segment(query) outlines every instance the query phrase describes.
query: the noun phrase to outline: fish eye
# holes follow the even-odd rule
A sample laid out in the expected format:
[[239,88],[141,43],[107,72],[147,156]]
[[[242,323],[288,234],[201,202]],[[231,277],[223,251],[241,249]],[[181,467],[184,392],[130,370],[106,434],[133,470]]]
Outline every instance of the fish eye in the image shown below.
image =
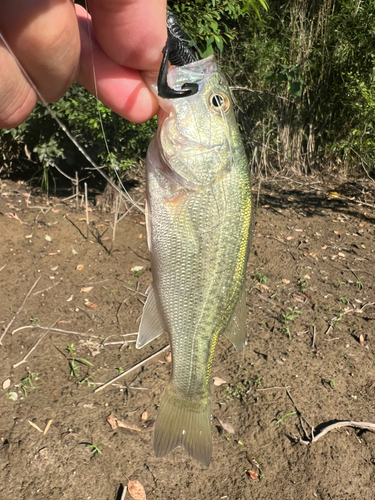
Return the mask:
[[212,111],[216,113],[225,113],[229,110],[230,106],[230,99],[225,93],[218,91],[215,92],[211,93],[209,97],[209,106]]

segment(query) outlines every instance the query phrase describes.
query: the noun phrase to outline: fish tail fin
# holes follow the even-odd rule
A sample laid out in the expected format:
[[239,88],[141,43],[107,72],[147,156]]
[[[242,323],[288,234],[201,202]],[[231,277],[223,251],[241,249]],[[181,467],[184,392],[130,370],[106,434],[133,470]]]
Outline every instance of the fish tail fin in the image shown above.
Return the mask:
[[212,452],[211,409],[211,402],[209,397],[197,402],[181,396],[176,390],[172,382],[169,382],[165,390],[161,399],[160,407],[154,430],[154,448],[156,457],[163,457],[176,447],[180,446],[185,448],[191,457],[199,461],[208,467],[211,460]]

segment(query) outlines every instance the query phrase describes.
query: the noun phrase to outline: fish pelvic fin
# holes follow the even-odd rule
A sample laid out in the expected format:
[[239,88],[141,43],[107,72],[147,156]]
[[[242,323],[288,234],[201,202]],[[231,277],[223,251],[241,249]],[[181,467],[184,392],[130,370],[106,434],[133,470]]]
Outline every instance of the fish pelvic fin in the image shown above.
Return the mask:
[[139,331],[135,348],[140,349],[161,335],[165,330],[163,321],[157,306],[153,285],[150,285],[146,293],[147,297],[144,308],[139,328]]
[[167,386],[161,399],[160,407],[154,430],[154,449],[156,457],[164,457],[177,446],[184,447],[190,456],[204,465],[208,467],[210,463],[212,454],[211,407],[211,401],[209,396],[200,401],[190,400],[180,395],[176,390],[171,380]]
[[244,285],[240,298],[233,315],[227,326],[226,330],[224,332],[225,337],[231,342],[237,351],[242,351],[246,341],[247,330],[246,327],[247,312],[246,307],[246,291]]

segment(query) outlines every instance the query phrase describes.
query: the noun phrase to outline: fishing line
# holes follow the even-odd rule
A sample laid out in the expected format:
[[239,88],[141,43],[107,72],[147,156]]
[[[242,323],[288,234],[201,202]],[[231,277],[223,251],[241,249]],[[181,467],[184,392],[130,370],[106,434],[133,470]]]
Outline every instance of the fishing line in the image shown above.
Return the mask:
[[[132,198],[124,186],[122,181],[118,173],[118,168],[113,159],[111,154],[106,135],[103,121],[99,105],[98,91],[96,74],[96,70],[94,58],[93,45],[93,33],[91,19],[89,15],[89,1],[85,0],[86,13],[86,17],[90,50],[91,61],[92,65],[92,71],[94,86],[94,95],[96,99],[96,107],[98,115],[100,126],[102,133],[105,146],[108,156],[112,170],[114,171],[120,186],[127,199],[137,208],[145,215],[145,212]],[[113,185],[112,181],[111,183],[112,187]]]
[[135,203],[127,192],[122,191],[102,170],[103,167],[98,166],[90,156],[83,146],[82,146],[70,132],[63,122],[57,117],[34,83],[25,70],[15,54],[1,32],[0,33],[0,39],[8,51],[12,56],[16,62],[22,73],[37,96],[47,110],[50,115],[56,122],[76,148],[84,157],[118,193],[134,205],[144,214],[144,210]]

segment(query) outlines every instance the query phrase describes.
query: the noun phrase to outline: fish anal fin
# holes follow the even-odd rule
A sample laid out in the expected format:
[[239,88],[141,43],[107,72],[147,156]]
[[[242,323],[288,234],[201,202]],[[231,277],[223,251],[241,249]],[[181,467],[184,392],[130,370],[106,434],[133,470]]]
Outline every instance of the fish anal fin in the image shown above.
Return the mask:
[[144,307],[143,314],[141,320],[136,344],[136,348],[139,349],[143,347],[161,335],[165,330],[163,321],[158,309],[156,301],[154,288],[151,284],[147,292],[147,298]]
[[247,332],[246,325],[247,314],[246,305],[246,290],[244,285],[240,298],[233,315],[227,326],[226,331],[225,329],[224,334],[227,338],[233,345],[237,351],[242,351],[243,348],[246,342],[246,336]]
[[154,430],[154,448],[156,457],[162,457],[166,455],[175,448],[179,446],[185,448],[190,456],[207,467],[211,461],[212,451],[211,408],[211,402],[209,397],[199,402],[189,400],[178,394],[175,389],[172,382],[169,382],[165,390],[161,399],[160,407]]

